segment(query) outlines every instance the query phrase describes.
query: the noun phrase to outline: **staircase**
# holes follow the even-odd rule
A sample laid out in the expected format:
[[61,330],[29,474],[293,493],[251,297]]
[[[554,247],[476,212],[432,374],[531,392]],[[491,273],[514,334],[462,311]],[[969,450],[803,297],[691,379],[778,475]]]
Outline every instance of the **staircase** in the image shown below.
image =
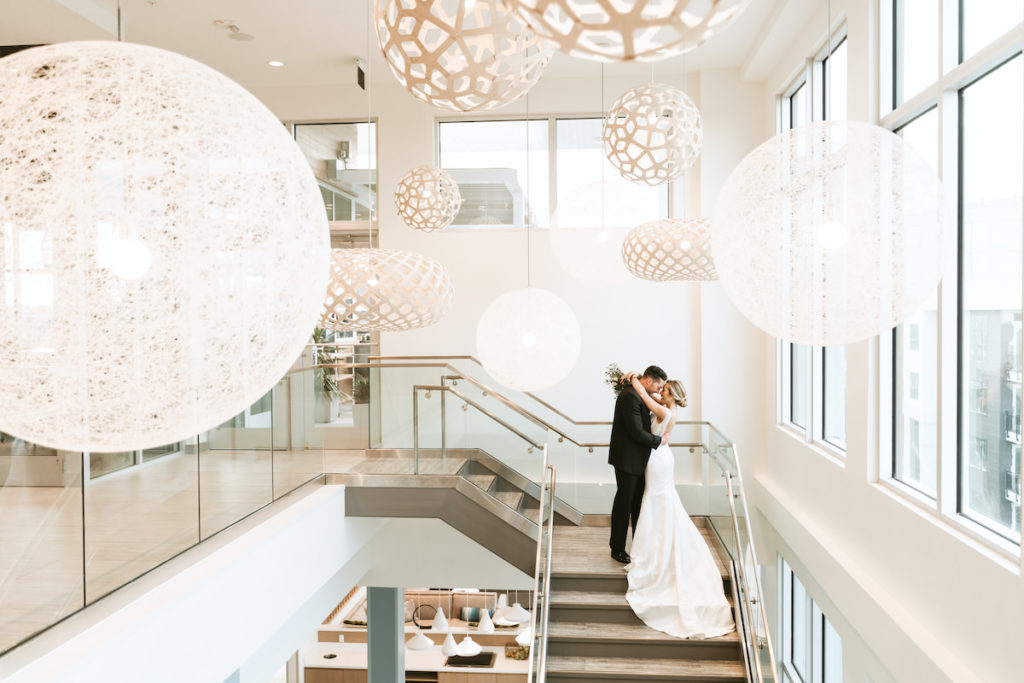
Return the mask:
[[[685,640],[672,637],[647,627],[634,614],[625,599],[627,581],[623,566],[609,557],[608,526],[556,526],[553,536],[547,674],[548,683],[599,681],[652,681],[702,683],[740,682],[747,680],[740,638],[735,631],[724,636],[702,640]],[[712,530],[704,524],[704,518],[694,518],[717,560],[727,596],[732,603],[731,579],[725,554]]]

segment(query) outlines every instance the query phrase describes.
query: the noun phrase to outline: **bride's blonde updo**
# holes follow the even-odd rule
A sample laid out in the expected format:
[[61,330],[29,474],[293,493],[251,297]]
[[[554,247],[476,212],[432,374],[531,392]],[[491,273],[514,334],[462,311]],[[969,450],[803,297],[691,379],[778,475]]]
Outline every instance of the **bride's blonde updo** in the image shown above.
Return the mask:
[[670,393],[675,403],[679,407],[687,407],[687,400],[686,391],[684,386],[679,380],[668,380],[665,385],[665,389]]

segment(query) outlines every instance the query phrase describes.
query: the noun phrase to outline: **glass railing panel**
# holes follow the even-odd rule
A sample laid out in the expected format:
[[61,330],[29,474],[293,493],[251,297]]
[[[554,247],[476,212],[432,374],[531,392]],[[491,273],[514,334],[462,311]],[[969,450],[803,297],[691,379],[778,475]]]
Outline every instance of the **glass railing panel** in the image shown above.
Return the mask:
[[86,600],[91,602],[183,551],[200,540],[199,515],[199,439],[195,437],[177,444],[175,450],[149,462],[143,462],[97,478],[87,477],[84,488],[86,573]]
[[205,539],[239,520],[273,500],[273,456],[272,449],[273,427],[272,392],[268,392],[245,410],[217,427],[202,434],[198,440],[199,453],[200,525],[201,538]]
[[328,426],[299,419],[303,411],[291,409],[297,397],[292,394],[293,383],[297,378],[300,385],[303,378],[288,374],[276,384],[271,393],[272,405],[272,448],[273,496],[275,500],[319,476],[324,472],[324,446],[313,444],[334,441],[333,435],[326,435],[318,439],[309,439],[307,432],[327,429],[346,432],[347,442],[361,446],[366,443],[366,424],[364,419],[358,436],[353,433],[357,426],[351,421],[354,414],[351,399],[347,403],[348,423]]
[[36,446],[0,432],[0,653],[80,608],[84,605],[82,566],[82,455],[73,453]]

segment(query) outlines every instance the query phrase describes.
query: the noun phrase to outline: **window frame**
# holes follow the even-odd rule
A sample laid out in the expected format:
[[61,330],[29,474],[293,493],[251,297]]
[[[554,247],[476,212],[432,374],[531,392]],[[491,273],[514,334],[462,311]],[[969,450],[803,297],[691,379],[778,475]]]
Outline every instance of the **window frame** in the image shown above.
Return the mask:
[[[557,166],[558,139],[557,132],[557,124],[559,120],[591,119],[604,119],[604,114],[600,112],[570,112],[564,113],[482,114],[475,116],[438,116],[434,120],[433,164],[439,168],[443,168],[441,161],[441,125],[452,123],[547,121],[548,159],[548,213],[554,213],[557,209],[558,189]],[[483,231],[497,233],[505,231],[547,230],[550,226],[540,226],[529,223],[521,227],[504,225],[497,227],[489,227],[485,225],[469,224],[452,225],[447,230],[456,230]],[[659,189],[666,195],[658,200],[666,206],[667,218],[676,218],[675,196],[677,180],[659,185]],[[609,168],[609,173],[618,173],[609,163]],[[528,198],[528,187],[524,193]]]
[[[1024,59],[1024,23],[1017,25],[965,60],[961,60],[963,38],[961,0],[940,0],[937,60],[940,64],[938,80],[898,105],[896,86],[900,68],[896,55],[896,5],[899,0],[880,1],[880,77],[878,83],[882,115],[878,125],[895,132],[935,108],[938,116],[937,156],[940,174],[950,186],[958,189],[958,224],[943,259],[943,277],[937,292],[937,308],[936,495],[931,496],[896,478],[896,396],[897,386],[895,354],[896,333],[881,335],[878,342],[879,374],[877,401],[879,413],[878,471],[873,483],[896,496],[898,500],[935,518],[952,533],[996,552],[997,556],[1019,562],[1024,535],[1024,506],[1019,506],[1017,523],[1023,534],[1013,539],[967,513],[962,494],[965,451],[963,440],[970,436],[963,424],[965,406],[964,363],[970,361],[970,349],[963,348],[962,293],[962,240],[963,123],[962,92],[1014,58]],[[1021,363],[1024,367],[1024,349],[1016,349]]]
[[[839,656],[842,660],[842,638],[808,588],[805,583],[780,552],[777,557],[780,606],[778,616],[778,646],[781,680],[791,683],[835,683],[826,679],[829,650],[827,633],[831,629],[839,643]],[[799,581],[804,597],[803,614],[799,616],[803,622],[804,638],[803,646],[807,660],[801,663],[794,660],[797,643],[796,585]],[[801,671],[801,664],[807,664],[808,672]]]

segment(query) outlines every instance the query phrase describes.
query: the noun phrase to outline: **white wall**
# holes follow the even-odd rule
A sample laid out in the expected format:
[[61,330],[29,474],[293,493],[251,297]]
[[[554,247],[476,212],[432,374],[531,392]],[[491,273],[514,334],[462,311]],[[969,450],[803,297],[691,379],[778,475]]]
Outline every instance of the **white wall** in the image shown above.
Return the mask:
[[[775,559],[780,552],[797,572],[843,639],[845,681],[1020,681],[1019,636],[1024,630],[1024,582],[1019,561],[1006,558],[912,505],[877,482],[878,368],[875,341],[847,346],[847,451],[844,459],[833,459],[776,423],[776,342],[763,335],[759,348],[745,349],[746,362],[761,366],[760,391],[753,399],[765,406],[763,420],[747,453],[753,460],[754,486],[749,485],[760,517],[759,552],[765,566],[768,603],[777,607]],[[850,119],[876,120],[876,2],[834,0],[831,11],[846,17],[849,39]],[[765,85],[764,102],[770,105],[775,95],[787,86],[797,67],[824,42],[825,10],[823,6],[777,63]],[[774,108],[764,109],[764,127],[774,127]],[[741,386],[728,388],[737,396],[745,395]]]

